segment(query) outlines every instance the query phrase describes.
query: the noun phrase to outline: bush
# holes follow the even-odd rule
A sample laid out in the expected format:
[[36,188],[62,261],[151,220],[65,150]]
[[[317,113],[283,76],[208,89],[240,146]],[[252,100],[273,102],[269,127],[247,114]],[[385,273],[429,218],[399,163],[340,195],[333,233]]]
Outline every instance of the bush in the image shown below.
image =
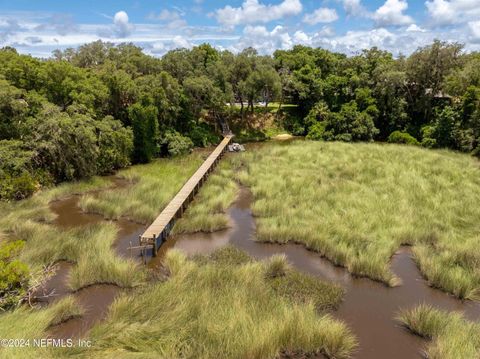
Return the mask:
[[458,142],[464,142],[464,138],[462,141],[459,137],[463,137],[464,133],[460,136],[459,119],[458,113],[450,106],[446,106],[444,109],[438,109],[435,113],[435,119],[432,124],[422,128],[422,146],[429,148],[451,148],[458,149]]
[[158,121],[157,123],[158,112],[157,108],[146,101],[146,103],[137,103],[129,107],[128,111],[132,126],[134,139],[133,140],[134,149],[133,154],[133,161],[136,163],[148,163],[157,154],[156,141],[158,137]]
[[4,177],[0,177],[0,199],[9,201],[10,200],[20,200],[28,197],[32,195],[37,189],[39,185],[35,178],[29,173],[25,171],[21,175],[13,177],[11,175],[7,175]]
[[304,136],[306,131],[303,116],[301,116],[297,108],[295,107],[290,108],[284,107],[280,111],[282,118],[280,125],[287,131],[296,136]]
[[194,124],[188,134],[188,136],[192,141],[195,146],[200,147],[204,147],[218,143],[220,141],[220,137],[215,133],[212,127],[205,123],[199,124]]
[[99,147],[99,152],[97,161],[97,173],[102,174],[108,174],[117,169],[126,167],[130,164],[130,160],[133,150],[133,133],[131,129],[123,127],[121,122],[109,116],[101,121],[96,122],[98,138],[97,143]]
[[435,130],[434,126],[423,126],[421,130],[422,138],[421,145],[424,147],[428,148],[432,148],[436,147],[437,142],[435,138],[434,137],[434,132]]
[[324,140],[325,138],[325,131],[326,123],[324,122],[318,122],[311,126],[307,135],[307,139],[314,140]]
[[21,142],[12,140],[2,140],[0,143],[0,200],[16,200],[25,198],[34,193],[39,186],[31,168],[32,162],[33,152],[25,150]]
[[193,143],[191,139],[187,137],[183,136],[179,133],[175,131],[167,131],[163,137],[161,141],[161,151],[162,155],[176,156],[190,152],[193,147]]
[[23,247],[24,243],[23,241],[16,241],[0,244],[0,309],[8,309],[16,305],[25,294],[28,286],[29,271],[27,265],[19,261],[15,258]]
[[395,143],[413,145],[418,145],[420,144],[417,139],[410,135],[409,133],[405,132],[397,131],[393,131],[389,136],[387,141],[390,143]]
[[318,140],[322,139],[329,141],[333,140],[349,142],[352,141],[372,141],[379,131],[375,126],[372,116],[366,111],[360,111],[356,102],[352,101],[342,106],[340,112],[330,112],[326,104],[322,102],[317,103],[308,114],[305,120],[309,127],[308,138]]

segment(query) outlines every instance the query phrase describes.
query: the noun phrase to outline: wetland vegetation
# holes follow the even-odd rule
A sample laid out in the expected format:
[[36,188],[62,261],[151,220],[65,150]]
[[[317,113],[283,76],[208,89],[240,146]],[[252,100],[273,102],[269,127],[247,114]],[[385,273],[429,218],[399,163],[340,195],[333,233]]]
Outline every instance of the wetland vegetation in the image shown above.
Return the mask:
[[434,359],[477,358],[480,354],[480,328],[479,324],[465,319],[461,313],[451,313],[443,311],[427,305],[420,305],[418,307],[403,311],[399,316],[399,320],[414,333],[432,340],[426,350],[426,357]]
[[327,143],[306,142],[302,141],[286,146],[267,146],[243,155],[244,169],[238,172],[239,180],[250,188],[254,196],[253,212],[257,219],[257,240],[284,243],[290,241],[301,243],[325,256],[337,264],[346,266],[350,272],[384,282],[391,286],[399,284],[389,269],[389,259],[401,244],[412,245],[415,256],[421,270],[431,283],[461,298],[478,299],[480,287],[477,252],[480,226],[478,220],[479,210],[477,204],[480,199],[480,182],[478,161],[473,158],[448,151],[430,151],[419,148],[394,145]]
[[[452,295],[440,309],[430,302],[400,308],[397,300],[391,318],[383,318],[389,327],[402,323],[406,329],[430,340],[425,350],[429,358],[478,358],[480,350],[478,318],[448,311],[457,304],[463,309],[480,301],[480,208],[480,164],[480,93],[479,54],[462,52],[462,45],[437,41],[401,59],[374,47],[352,56],[299,45],[264,57],[251,48],[235,54],[205,44],[189,49],[174,49],[161,58],[152,58],[133,45],[97,42],[55,53],[51,59],[42,60],[19,54],[12,48],[0,49],[0,311],[0,338],[37,338],[60,335],[63,325],[74,327],[74,334],[94,340],[94,348],[54,349],[0,349],[1,358],[71,357],[262,358],[325,356],[332,358],[363,357],[357,324],[341,311],[350,291],[366,290],[321,277],[323,258],[345,269],[342,279],[382,282],[385,292],[403,284],[391,268],[393,256],[407,244],[422,275],[431,286]],[[217,143],[227,123],[241,141],[263,141],[284,132],[306,139],[247,145],[247,152],[226,156],[173,229],[173,239],[165,244],[159,267],[143,267],[137,254],[128,255],[125,244],[139,239],[136,232],[156,217]],[[243,235],[238,223],[248,225],[242,246],[263,246],[256,260],[237,248],[226,247],[205,255],[188,256],[174,248],[177,238],[221,237],[216,246],[224,246],[233,237]],[[70,199],[79,216],[93,216],[64,227],[55,222],[54,203]],[[35,299],[35,290],[47,284],[67,286],[45,304]],[[295,267],[287,257],[267,248],[279,248],[272,243],[299,249]],[[237,199],[247,191],[253,196],[246,209],[234,207]],[[88,317],[103,319],[80,330],[76,319]],[[97,303],[83,300],[96,295],[107,297]],[[132,233],[125,231],[124,223],[136,223]],[[234,222],[235,211],[247,220]],[[409,353],[421,351],[419,343]],[[299,265],[305,259],[311,267]]]

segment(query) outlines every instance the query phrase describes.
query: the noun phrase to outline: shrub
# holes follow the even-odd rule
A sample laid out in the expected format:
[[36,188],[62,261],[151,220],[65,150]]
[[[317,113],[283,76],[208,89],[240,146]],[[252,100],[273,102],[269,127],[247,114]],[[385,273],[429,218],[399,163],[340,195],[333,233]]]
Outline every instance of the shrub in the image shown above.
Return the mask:
[[212,127],[205,123],[202,123],[198,125],[194,124],[188,134],[188,136],[192,141],[195,146],[200,147],[204,147],[218,143],[220,141],[220,137],[215,133]]
[[31,174],[27,172],[23,172],[21,175],[17,176],[6,175],[6,176],[0,178],[0,199],[9,201],[10,200],[18,200],[26,198],[30,196],[35,192],[38,187],[38,183]]
[[158,124],[157,119],[158,115],[158,111],[156,107],[148,103],[148,100],[145,104],[141,103],[137,103],[129,107],[128,111],[132,126],[134,139],[133,140],[134,147],[133,156],[133,161],[137,163],[148,163],[156,154],[156,141],[158,137]]
[[161,146],[161,154],[164,155],[175,156],[183,154],[190,152],[193,147],[193,143],[191,139],[187,137],[183,136],[179,133],[175,131],[167,131],[160,142]]
[[24,243],[23,241],[16,241],[0,244],[0,309],[7,309],[12,307],[18,303],[21,297],[25,295],[28,285],[29,271],[27,265],[19,261],[15,258],[23,247]]
[[352,141],[372,141],[379,131],[374,124],[373,118],[369,112],[369,108],[364,111],[360,111],[356,102],[352,101],[342,106],[340,112],[331,112],[323,102],[318,103],[314,106],[305,119],[306,122],[309,126],[308,138],[316,140],[322,139],[327,140],[333,140],[349,142]]
[[432,124],[422,128],[422,146],[429,148],[445,148],[445,147],[457,149],[465,145],[458,144],[469,140],[464,138],[466,134],[460,130],[459,119],[458,113],[450,106],[446,106],[446,107],[435,112],[435,119]]
[[307,135],[307,139],[314,140],[321,140],[325,139],[325,129],[326,125],[325,122],[318,122],[311,126]]
[[133,133],[131,129],[123,127],[122,123],[118,120],[114,120],[110,115],[101,121],[96,122],[98,138],[97,143],[99,147],[99,152],[97,161],[97,172],[100,174],[108,174],[119,168],[123,168],[129,165],[133,150]]
[[437,142],[435,138],[434,137],[434,133],[435,129],[434,126],[425,126],[421,128],[422,138],[421,145],[424,147],[429,148],[433,148],[436,146]]
[[418,145],[420,144],[417,139],[410,135],[409,133],[400,131],[393,131],[389,136],[387,141],[390,143],[395,143],[413,145]]
[[23,148],[23,144],[19,141],[7,140],[2,140],[0,143],[0,200],[13,200],[26,198],[35,192],[38,186],[38,182],[33,174],[31,168],[33,153],[32,151],[28,151]]

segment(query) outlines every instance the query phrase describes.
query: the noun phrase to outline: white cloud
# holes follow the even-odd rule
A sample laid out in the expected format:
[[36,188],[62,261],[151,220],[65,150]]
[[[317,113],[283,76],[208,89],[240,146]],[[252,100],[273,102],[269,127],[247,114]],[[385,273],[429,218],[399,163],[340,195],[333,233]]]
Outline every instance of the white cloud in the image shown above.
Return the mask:
[[19,31],[21,30],[21,26],[19,24],[17,20],[9,18],[5,19],[0,19],[0,42],[4,42],[5,41],[11,36],[15,34]]
[[280,3],[276,5],[265,5],[257,1],[259,0],[245,0],[240,7],[235,8],[228,5],[221,9],[217,9],[214,14],[214,15],[218,22],[227,27],[233,27],[242,24],[267,23],[271,21],[280,19],[284,17],[301,13],[302,7],[300,0],[284,0]]
[[38,31],[42,31],[50,29],[54,31],[58,34],[63,36],[73,32],[77,31],[77,27],[75,24],[72,16],[67,14],[52,14],[47,21],[37,26],[36,28]]
[[156,14],[157,13],[152,12],[146,17],[151,20],[170,21],[177,20],[181,18],[180,14],[176,11],[165,9],[163,9],[160,13]]
[[411,24],[406,30],[406,32],[421,32],[423,33],[427,31],[427,30],[424,29],[415,24]]
[[424,3],[434,25],[450,25],[460,23],[464,23],[472,19],[480,17],[480,0],[429,0]]
[[341,0],[343,5],[343,7],[347,15],[354,16],[364,16],[367,12],[363,5],[361,4],[361,0]]
[[171,29],[176,29],[185,27],[189,24],[183,19],[183,15],[177,10],[172,10],[164,9],[158,14],[151,12],[147,17],[148,20],[151,20],[163,22],[165,26]]
[[174,46],[174,48],[190,48],[194,46],[193,43],[192,43],[185,38],[179,35],[177,35],[172,39],[172,43]]
[[404,14],[404,11],[408,9],[408,2],[405,0],[387,0],[380,8],[379,7],[373,15],[373,18],[376,22],[378,26],[396,26],[407,25],[413,23],[413,19],[409,16]]
[[116,13],[115,14],[113,19],[114,27],[114,31],[117,36],[118,37],[123,38],[128,37],[131,33],[133,29],[133,25],[129,23],[129,19],[128,14],[124,11],[120,11]]
[[243,31],[243,35],[239,41],[231,45],[229,49],[235,52],[238,52],[248,47],[254,47],[261,53],[270,54],[277,49],[289,49],[294,45],[291,37],[286,28],[282,26],[276,26],[272,31],[268,31],[265,26],[255,26],[247,25]]
[[[276,49],[287,49],[297,44],[319,47],[349,54],[374,46],[396,53],[409,54],[418,47],[428,45],[436,38],[446,41],[456,41],[465,43],[467,51],[480,51],[480,21],[476,18],[454,26],[431,28],[423,28],[414,24],[409,24],[399,27],[380,28],[336,34],[330,25],[321,25],[314,31],[310,32],[301,27],[278,26],[273,28],[266,25],[247,25],[239,35],[220,26],[188,26],[180,28],[170,28],[163,23],[169,20],[160,20],[154,23],[135,23],[135,29],[128,37],[128,41],[144,48],[146,53],[158,56],[177,47],[190,47],[207,41],[216,47],[237,51],[249,46],[257,48],[262,54],[270,54]],[[62,35],[52,26],[39,26],[51,22],[52,13],[5,12],[0,14],[0,46],[14,46],[22,53],[29,53],[35,56],[47,57],[51,55],[51,51],[58,48],[76,47],[99,39],[117,44],[127,40],[116,33],[117,26],[110,17],[109,23],[76,24],[76,31],[70,31]],[[131,21],[120,18],[120,23],[132,26]],[[181,20],[184,16],[178,10],[169,9],[178,13]],[[10,33],[3,39],[1,33]]]
[[293,37],[293,41],[296,43],[306,45],[310,45],[311,43],[311,37],[309,36],[304,32],[300,30],[298,30],[294,33]]
[[468,23],[469,30],[470,32],[470,36],[472,41],[478,43],[476,42],[480,43],[480,21],[473,21]]
[[335,21],[338,20],[338,16],[336,11],[335,9],[327,8],[317,8],[313,13],[305,15],[302,21],[308,24],[313,25],[320,23],[330,23]]

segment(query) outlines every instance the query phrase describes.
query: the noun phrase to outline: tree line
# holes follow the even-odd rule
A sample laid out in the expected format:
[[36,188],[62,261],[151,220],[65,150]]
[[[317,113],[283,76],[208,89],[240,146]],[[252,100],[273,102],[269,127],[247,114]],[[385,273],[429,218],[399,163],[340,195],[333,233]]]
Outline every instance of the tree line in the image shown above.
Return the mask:
[[[218,50],[207,44],[188,49],[176,49],[159,58],[144,54],[142,49],[131,44],[115,45],[98,41],[77,48],[54,52],[50,59],[39,59],[19,54],[10,47],[0,49],[0,199],[7,200],[25,198],[41,187],[60,182],[84,178],[97,174],[107,174],[133,163],[145,163],[157,156],[177,155],[187,152],[194,146],[206,146],[219,140],[221,121],[243,119],[260,103],[267,108],[274,100],[281,115],[278,125],[295,134],[318,140],[366,141],[374,140],[418,144],[431,148],[444,147],[480,155],[480,53],[464,53],[462,45],[436,41],[407,57],[394,58],[390,53],[373,48],[351,57],[323,49],[297,46],[290,50],[278,50],[271,56],[261,56],[251,47],[237,54]],[[295,105],[295,111],[282,112],[283,104]]]

